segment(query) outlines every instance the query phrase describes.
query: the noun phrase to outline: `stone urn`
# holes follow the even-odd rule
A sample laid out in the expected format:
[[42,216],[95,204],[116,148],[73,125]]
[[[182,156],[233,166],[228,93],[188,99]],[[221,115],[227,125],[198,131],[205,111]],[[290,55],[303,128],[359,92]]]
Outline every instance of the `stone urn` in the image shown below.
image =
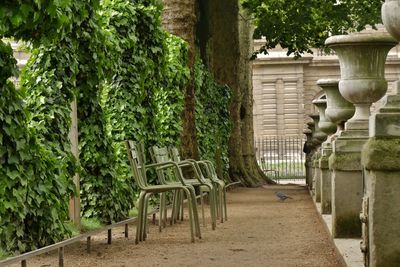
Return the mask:
[[325,99],[317,99],[319,100],[314,100],[312,103],[316,106],[319,112],[319,121],[318,125],[319,129],[327,135],[331,135],[336,132],[337,126],[336,128],[336,124],[330,121],[325,115],[325,111],[327,107],[327,100]]
[[388,32],[395,38],[400,42],[400,2],[399,0],[386,0],[384,4],[382,6],[382,17],[383,23]]
[[338,85],[340,80],[334,79],[321,79],[317,81],[317,85],[325,92],[326,96],[327,103],[327,107],[325,111],[325,117],[329,120],[337,125],[337,133],[344,129],[344,123],[354,115],[355,109],[354,105],[348,101],[340,94]]
[[316,114],[309,115],[309,117],[313,120],[314,124],[313,139],[315,144],[318,146],[324,141],[327,139],[327,134],[326,134],[320,130],[319,125],[320,115]]
[[385,63],[387,55],[391,48],[397,44],[396,40],[387,33],[355,33],[350,35],[344,35],[332,36],[325,41],[325,44],[336,52],[339,58],[341,74],[341,79],[339,83],[339,88],[341,95],[355,106],[355,115],[346,123],[346,129],[367,130],[371,104],[377,101],[383,97],[387,90],[387,82],[384,77]]

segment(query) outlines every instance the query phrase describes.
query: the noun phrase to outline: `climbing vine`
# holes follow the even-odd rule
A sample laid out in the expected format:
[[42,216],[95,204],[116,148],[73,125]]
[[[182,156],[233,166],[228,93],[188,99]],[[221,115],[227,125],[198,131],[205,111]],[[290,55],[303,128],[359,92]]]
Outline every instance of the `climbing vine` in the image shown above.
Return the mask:
[[17,75],[16,61],[13,57],[11,47],[1,42],[0,46],[1,68],[0,85],[0,159],[2,167],[0,171],[0,200],[0,246],[4,252],[11,252],[17,250],[22,252],[62,240],[69,232],[64,223],[67,219],[68,197],[72,190],[68,182],[64,178],[58,167],[58,162],[51,150],[41,144],[35,136],[35,131],[29,128],[27,124],[28,120],[26,111],[22,96],[7,78]]
[[[133,139],[149,147],[155,144],[178,146],[181,132],[181,114],[183,110],[183,92],[190,75],[187,65],[187,44],[178,37],[169,34],[161,27],[160,16],[162,8],[158,0],[103,0],[74,1],[70,0],[28,1],[17,1],[5,0],[0,5],[0,37],[10,37],[29,41],[31,57],[21,75],[21,90],[16,90],[9,78],[19,76],[10,45],[0,42],[0,161],[2,165],[0,172],[0,250],[9,253],[16,251],[23,252],[59,241],[71,234],[66,223],[68,219],[68,199],[74,191],[71,177],[77,172],[81,175],[81,204],[83,217],[96,218],[106,223],[120,220],[126,217],[133,206],[137,192],[127,162],[125,149],[121,142],[127,139]],[[217,84],[203,66],[199,64],[197,78],[198,100],[198,132],[201,137],[201,151],[203,156],[226,159],[226,141],[230,127],[226,121],[229,90]],[[78,165],[72,155],[68,136],[71,125],[71,103],[75,98],[78,104],[80,161]]]
[[229,164],[228,157],[228,140],[230,132],[230,123],[229,106],[231,94],[230,89],[227,85],[221,85],[216,82],[211,74],[201,60],[197,58],[195,66],[196,103],[196,126],[198,142],[200,150],[200,157],[212,160],[216,166],[219,177],[227,177]]

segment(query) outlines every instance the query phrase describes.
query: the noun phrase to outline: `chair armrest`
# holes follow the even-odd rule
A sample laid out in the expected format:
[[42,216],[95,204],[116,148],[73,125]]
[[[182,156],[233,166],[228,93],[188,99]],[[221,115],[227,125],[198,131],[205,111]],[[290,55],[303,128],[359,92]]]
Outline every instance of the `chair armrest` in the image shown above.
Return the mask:
[[[156,170],[156,171],[158,170],[170,168],[176,168],[177,172],[178,170],[178,175],[177,175],[180,182],[185,186],[187,186],[187,185],[184,180],[185,180],[183,176],[180,168],[176,162],[170,161],[165,161],[167,162],[154,163],[145,165],[145,171],[146,171],[152,168]],[[165,182],[164,180],[163,182]]]

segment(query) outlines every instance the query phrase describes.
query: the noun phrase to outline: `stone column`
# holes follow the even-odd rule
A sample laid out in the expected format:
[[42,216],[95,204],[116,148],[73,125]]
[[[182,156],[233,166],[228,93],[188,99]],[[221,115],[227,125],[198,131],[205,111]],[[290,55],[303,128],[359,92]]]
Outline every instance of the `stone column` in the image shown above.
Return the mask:
[[365,208],[361,217],[364,225],[362,250],[369,256],[369,266],[400,266],[400,100],[399,81],[397,84],[397,95],[393,96],[389,96],[386,105],[370,117],[370,137],[363,149],[362,163],[365,168],[365,184],[364,203]]
[[[328,120],[325,115],[325,111],[327,107],[327,99],[319,99],[312,102],[317,108],[319,112],[320,118],[318,126],[321,131],[327,135],[327,141],[323,142],[315,160],[316,160],[316,168],[317,174],[315,177],[316,181],[315,186],[315,198],[316,202],[321,202],[322,189],[323,185],[323,172],[321,169],[320,162],[323,157],[328,153],[330,154],[331,148],[331,144],[330,137],[336,130],[336,125]],[[325,172],[330,171],[328,167]]]
[[309,128],[302,132],[306,136],[306,140],[303,147],[303,151],[305,154],[305,170],[306,182],[307,186],[310,186],[311,176],[312,178],[311,162],[310,162],[313,149],[312,142],[312,135],[313,133],[311,129]]
[[312,115],[308,115],[313,119],[314,125],[314,131],[313,138],[314,148],[314,152],[311,158],[311,164],[313,176],[312,177],[311,188],[310,188],[313,195],[314,196],[316,196],[317,190],[316,192],[317,184],[318,182],[318,187],[320,186],[319,171],[318,161],[320,153],[320,146],[322,142],[326,140],[327,136],[325,133],[320,130],[319,123],[320,119],[320,115],[314,114]]
[[387,83],[384,77],[384,68],[387,54],[392,47],[396,45],[395,40],[389,35],[385,33],[358,33],[349,35],[332,36],[326,40],[326,45],[336,51],[339,58],[341,73],[341,79],[339,83],[339,89],[342,96],[347,100],[355,105],[355,114],[345,125],[345,129],[333,143],[333,152],[329,159],[329,166],[332,171],[332,233],[334,237],[348,238],[361,236],[361,224],[359,216],[361,209],[363,190],[363,175],[361,163],[361,149],[368,139],[368,123],[371,104],[385,95],[387,88]]
[[[362,164],[365,168],[365,181],[366,189],[364,193],[363,210],[361,217],[363,224],[363,241],[361,247],[365,255],[365,265],[375,267],[400,266],[400,88],[400,80],[395,83],[396,95],[387,97],[386,104],[374,114],[370,118],[370,137],[363,150]],[[400,1],[386,1],[382,8],[382,15],[383,21],[388,31],[398,40],[400,40]]]
[[326,95],[327,105],[325,112],[325,117],[337,125],[337,132],[329,137],[326,144],[322,146],[324,147],[319,164],[321,175],[321,214],[331,214],[331,205],[332,187],[331,170],[329,170],[329,157],[332,152],[332,143],[344,128],[344,123],[354,115],[354,106],[340,95],[338,86],[339,80],[333,79],[321,79],[317,81],[317,85],[320,86]]

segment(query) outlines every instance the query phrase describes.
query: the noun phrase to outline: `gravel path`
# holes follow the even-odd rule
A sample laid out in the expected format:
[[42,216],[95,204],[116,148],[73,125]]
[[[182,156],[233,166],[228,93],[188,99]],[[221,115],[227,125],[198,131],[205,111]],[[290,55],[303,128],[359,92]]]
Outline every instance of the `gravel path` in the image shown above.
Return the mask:
[[[148,266],[238,266],[305,267],[317,267],[342,266],[339,256],[335,252],[333,244],[318,216],[307,190],[303,187],[295,185],[288,185],[282,186],[277,185],[257,188],[236,188],[228,193],[228,212],[229,220],[223,224],[218,223],[216,231],[212,231],[210,225],[202,228],[203,239],[190,244],[188,221],[172,226],[168,226],[160,234],[156,226],[151,225],[148,240],[137,245],[134,244],[135,227],[131,225],[128,239],[124,238],[122,227],[113,230],[113,245],[106,245],[106,233],[93,237],[91,255],[85,252],[86,243],[83,241],[65,248],[65,266],[109,266],[113,267]],[[52,253],[29,260],[27,266],[43,267],[58,266],[57,253]],[[284,192],[294,198],[283,202],[278,201],[274,194],[275,190]]]

